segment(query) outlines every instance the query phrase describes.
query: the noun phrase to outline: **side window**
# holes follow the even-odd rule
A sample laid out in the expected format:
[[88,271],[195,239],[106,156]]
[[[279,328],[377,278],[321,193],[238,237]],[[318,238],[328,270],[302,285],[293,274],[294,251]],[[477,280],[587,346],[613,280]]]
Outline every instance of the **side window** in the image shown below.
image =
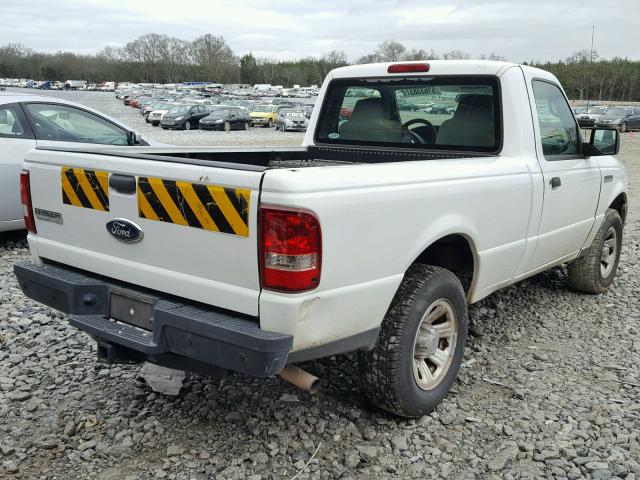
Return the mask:
[[533,89],[541,135],[542,146],[545,157],[552,157],[562,155],[575,155],[579,153],[580,138],[577,124],[574,116],[562,92],[559,87],[549,82],[533,80]]
[[9,138],[32,138],[26,124],[21,120],[21,116],[18,110],[18,105],[0,105],[0,137]]
[[53,104],[38,104],[32,103],[25,105],[34,127],[36,138],[42,140],[51,140],[110,145],[128,145],[127,132],[123,129],[94,114],[69,106]]

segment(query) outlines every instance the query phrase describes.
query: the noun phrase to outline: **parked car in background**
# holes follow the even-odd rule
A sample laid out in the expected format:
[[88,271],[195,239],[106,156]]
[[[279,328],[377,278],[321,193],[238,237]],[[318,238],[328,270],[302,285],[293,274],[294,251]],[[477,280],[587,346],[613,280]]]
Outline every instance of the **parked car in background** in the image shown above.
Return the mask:
[[76,90],[84,88],[87,83],[87,81],[83,80],[67,80],[64,84],[64,89],[67,90]]
[[587,107],[585,106],[576,106],[578,107],[573,107],[573,109],[572,109],[575,115],[580,115],[578,114],[586,113],[587,109]]
[[607,107],[598,105],[594,106],[590,106],[586,111],[576,117],[581,128],[593,128],[597,119],[599,115],[603,114]]
[[603,114],[598,116],[595,122],[596,127],[603,128],[616,128],[622,133],[623,133],[629,130],[636,130],[640,129],[640,107],[628,106],[614,106],[606,109]]
[[214,107],[210,113],[199,121],[199,128],[203,130],[220,130],[229,131],[235,129],[249,129],[252,124],[253,119],[247,111],[238,107]]
[[157,101],[153,102],[141,109],[141,113],[145,119],[146,123],[151,123],[150,115],[154,112],[160,112],[154,117],[157,117],[157,124],[159,124],[163,114],[170,110],[175,105],[167,101]]
[[276,129],[284,132],[289,131],[306,131],[308,124],[308,120],[303,109],[295,108],[282,108],[278,110],[275,127]]
[[175,106],[165,114],[162,118],[160,125],[163,129],[178,129],[189,130],[193,128],[197,129],[201,119],[209,115],[209,111],[205,106],[199,105],[188,105],[179,105]]
[[310,119],[313,112],[313,105],[307,105],[301,108],[304,112],[306,118],[309,119]]
[[398,109],[401,111],[418,111],[422,108],[421,107],[414,103],[409,101],[405,98],[397,98],[396,102],[397,102]]
[[72,147],[81,144],[108,145],[153,145],[160,146],[162,144],[138,137],[131,128],[117,120],[85,106],[57,98],[51,98],[43,96],[4,94],[0,97],[0,183],[0,231],[16,230],[24,228],[23,209],[20,201],[19,188],[20,170],[27,151],[34,147]]
[[167,113],[177,105],[166,102],[165,104],[160,104],[153,110],[149,112],[146,119],[147,123],[149,123],[153,126],[159,126],[163,117]]
[[263,105],[258,105],[250,109],[250,115],[252,119],[254,125],[258,125],[266,127],[270,127],[275,124],[276,119],[277,105],[261,104]]

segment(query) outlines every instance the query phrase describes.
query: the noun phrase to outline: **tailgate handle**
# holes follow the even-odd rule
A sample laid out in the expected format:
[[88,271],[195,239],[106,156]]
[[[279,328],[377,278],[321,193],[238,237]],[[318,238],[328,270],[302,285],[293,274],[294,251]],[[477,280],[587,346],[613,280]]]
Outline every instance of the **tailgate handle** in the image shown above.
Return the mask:
[[109,186],[117,191],[117,192],[125,194],[131,194],[135,193],[136,189],[136,180],[135,176],[116,174],[111,174],[109,177]]

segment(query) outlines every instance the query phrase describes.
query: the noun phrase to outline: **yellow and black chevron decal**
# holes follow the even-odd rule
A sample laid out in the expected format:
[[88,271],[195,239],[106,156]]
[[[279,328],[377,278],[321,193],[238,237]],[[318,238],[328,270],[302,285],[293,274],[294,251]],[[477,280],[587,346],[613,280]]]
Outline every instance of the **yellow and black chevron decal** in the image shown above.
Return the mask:
[[79,168],[62,167],[61,173],[62,195],[63,203],[69,205],[103,211],[109,211],[109,205],[108,172],[91,170]]
[[248,221],[250,198],[250,190],[224,187],[217,185],[209,185],[147,177],[138,177],[137,186],[137,192],[139,216],[145,219],[193,227],[216,232],[221,232],[245,237],[249,235]]

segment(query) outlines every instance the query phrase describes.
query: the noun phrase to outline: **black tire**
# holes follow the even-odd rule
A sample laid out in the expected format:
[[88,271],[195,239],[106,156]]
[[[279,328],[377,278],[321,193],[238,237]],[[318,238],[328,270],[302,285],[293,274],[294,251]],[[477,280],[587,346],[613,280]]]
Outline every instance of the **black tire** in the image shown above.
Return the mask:
[[272,123],[271,119],[269,119],[266,125],[267,128],[271,128],[272,127]]
[[231,124],[229,122],[225,122],[223,128],[225,132],[229,132],[231,129]]
[[249,126],[249,122],[246,122],[242,125],[244,125],[243,128],[245,130],[249,130],[250,124]]
[[[619,262],[622,243],[623,223],[619,213],[613,209],[608,209],[603,222],[587,252],[581,257],[568,264],[568,278],[569,284],[573,289],[585,293],[596,294],[605,292],[614,280]],[[609,270],[604,268],[603,252],[607,241],[615,245],[615,252],[609,252],[614,254],[614,258],[606,264],[613,267]],[[611,242],[611,231],[615,232],[614,242]]]
[[628,126],[626,122],[624,122],[620,125],[619,129],[620,133],[623,133],[627,132]]
[[191,130],[191,123],[188,121],[186,121],[183,126],[184,130]]
[[[424,415],[434,410],[446,396],[457,375],[462,358],[468,323],[468,317],[465,293],[459,280],[453,273],[440,267],[416,264],[408,270],[397,292],[383,321],[378,339],[373,350],[359,353],[360,372],[365,393],[372,403],[385,410],[399,416],[413,418]],[[414,349],[417,333],[423,318],[433,305],[444,300],[449,304],[455,314],[457,333],[451,343],[453,347],[447,369],[443,371],[440,381],[432,389],[424,389],[419,386],[414,374]]]

